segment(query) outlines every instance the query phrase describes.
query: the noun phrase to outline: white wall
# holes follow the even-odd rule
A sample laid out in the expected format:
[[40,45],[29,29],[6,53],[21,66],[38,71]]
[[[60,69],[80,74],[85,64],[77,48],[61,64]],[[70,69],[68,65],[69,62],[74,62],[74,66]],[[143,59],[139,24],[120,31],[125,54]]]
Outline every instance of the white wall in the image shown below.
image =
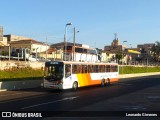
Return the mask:
[[107,62],[109,62],[112,58],[112,56],[115,56],[115,53],[110,53],[108,56],[105,52],[103,53],[102,54],[102,61]]
[[38,44],[33,44],[32,47],[32,53],[37,53],[35,52],[39,53],[43,52],[49,49],[49,48],[48,44],[46,47],[46,45]]
[[0,42],[6,46],[8,46],[7,41],[7,37],[3,37],[3,41],[0,41]]

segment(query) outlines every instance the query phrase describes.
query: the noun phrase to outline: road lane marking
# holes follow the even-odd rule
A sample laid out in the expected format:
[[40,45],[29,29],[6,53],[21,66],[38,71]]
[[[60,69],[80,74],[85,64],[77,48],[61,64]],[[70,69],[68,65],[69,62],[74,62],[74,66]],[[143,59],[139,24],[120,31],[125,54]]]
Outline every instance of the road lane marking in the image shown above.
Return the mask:
[[130,110],[146,110],[147,108],[143,105],[131,105],[129,106],[122,106],[123,109]]
[[58,102],[68,100],[72,100],[79,97],[80,96],[74,96],[76,97],[71,97],[65,98],[58,100],[44,103],[34,105],[21,108],[22,109],[24,110],[25,109],[31,108],[44,105]]

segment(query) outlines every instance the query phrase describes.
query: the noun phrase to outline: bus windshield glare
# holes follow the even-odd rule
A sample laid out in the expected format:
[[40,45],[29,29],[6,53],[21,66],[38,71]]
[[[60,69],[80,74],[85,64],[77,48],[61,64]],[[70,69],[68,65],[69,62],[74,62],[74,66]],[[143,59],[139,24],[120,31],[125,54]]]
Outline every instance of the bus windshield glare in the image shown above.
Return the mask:
[[61,80],[63,77],[63,65],[58,65],[54,64],[52,65],[46,66],[45,69],[45,79],[49,80],[53,79],[51,80]]

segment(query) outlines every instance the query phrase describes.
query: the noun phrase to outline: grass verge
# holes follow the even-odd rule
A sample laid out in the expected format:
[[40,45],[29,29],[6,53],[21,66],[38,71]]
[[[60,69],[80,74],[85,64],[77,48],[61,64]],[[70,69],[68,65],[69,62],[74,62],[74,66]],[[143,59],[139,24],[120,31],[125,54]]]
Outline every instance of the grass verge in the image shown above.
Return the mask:
[[14,68],[6,70],[0,71],[0,81],[9,80],[35,80],[42,79],[43,77],[43,70],[39,69],[33,69],[29,67],[25,68]]

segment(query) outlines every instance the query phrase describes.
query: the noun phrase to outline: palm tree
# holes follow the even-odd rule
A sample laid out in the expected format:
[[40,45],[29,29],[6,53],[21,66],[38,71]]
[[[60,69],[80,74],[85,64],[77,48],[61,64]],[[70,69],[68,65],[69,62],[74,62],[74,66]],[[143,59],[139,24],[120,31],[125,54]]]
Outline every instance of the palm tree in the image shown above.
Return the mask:
[[158,61],[160,61],[160,42],[156,41],[155,46],[153,46],[151,50],[155,60]]

